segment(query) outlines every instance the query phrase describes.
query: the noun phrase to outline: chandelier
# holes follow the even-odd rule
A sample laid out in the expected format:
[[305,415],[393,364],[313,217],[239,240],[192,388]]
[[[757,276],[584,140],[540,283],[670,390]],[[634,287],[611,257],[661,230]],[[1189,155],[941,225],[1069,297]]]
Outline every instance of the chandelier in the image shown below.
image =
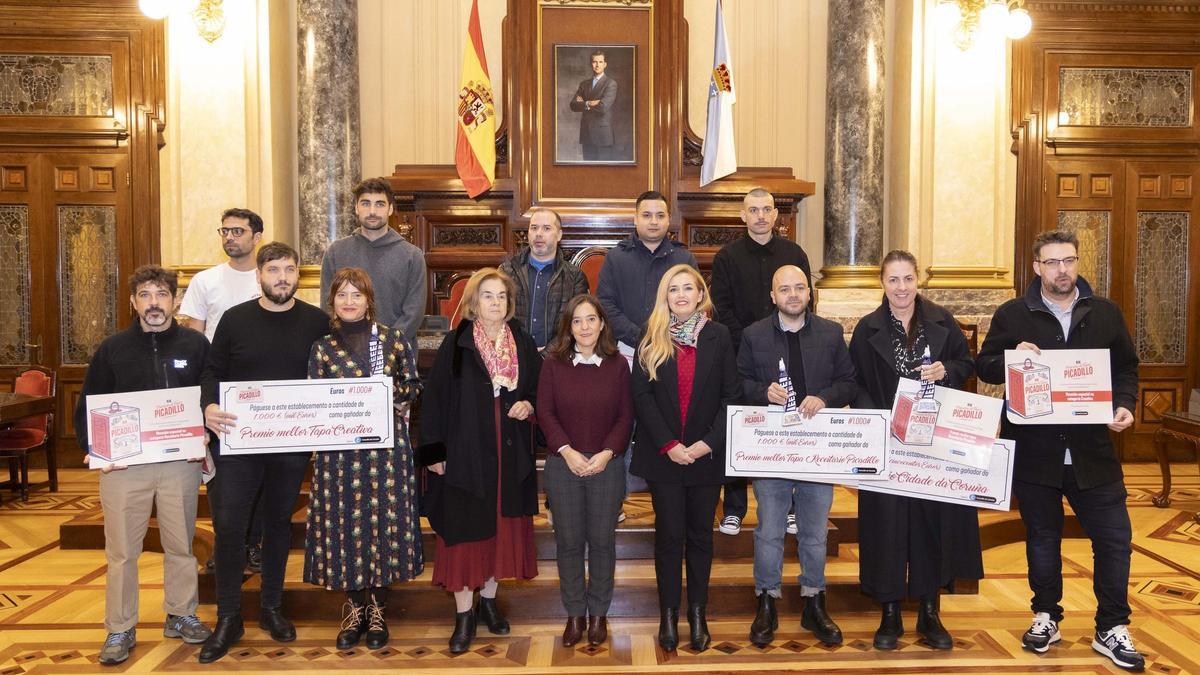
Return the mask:
[[939,0],[935,10],[938,24],[952,29],[955,45],[964,52],[971,48],[981,30],[995,31],[1004,35],[1009,39],[1017,40],[1027,36],[1033,26],[1030,14],[1024,7],[1024,0]]
[[222,8],[223,0],[139,0],[139,7],[143,14],[152,19],[162,19],[189,6],[194,8],[190,13],[194,24],[199,35],[210,43],[215,42],[223,33],[225,26],[225,14]]

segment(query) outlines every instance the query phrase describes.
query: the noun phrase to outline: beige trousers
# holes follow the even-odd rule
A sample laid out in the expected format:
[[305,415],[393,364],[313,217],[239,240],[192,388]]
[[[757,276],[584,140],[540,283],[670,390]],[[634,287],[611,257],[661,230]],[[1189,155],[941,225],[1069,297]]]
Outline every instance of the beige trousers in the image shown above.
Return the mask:
[[105,626],[109,633],[124,632],[137,624],[139,601],[138,564],[153,507],[156,515],[161,544],[164,552],[164,610],[171,615],[192,615],[198,606],[197,563],[192,551],[192,540],[194,535],[201,464],[181,461],[135,466],[101,475],[100,492],[106,540],[107,576]]

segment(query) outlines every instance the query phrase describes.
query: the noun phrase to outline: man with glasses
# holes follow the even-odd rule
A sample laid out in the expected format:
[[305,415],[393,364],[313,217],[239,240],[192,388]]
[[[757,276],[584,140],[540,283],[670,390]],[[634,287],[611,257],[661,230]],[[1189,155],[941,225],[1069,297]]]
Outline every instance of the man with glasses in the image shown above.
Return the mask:
[[[754,188],[745,195],[740,216],[747,228],[745,235],[725,245],[714,257],[711,288],[712,298],[716,311],[715,319],[729,329],[736,350],[740,348],[743,329],[773,314],[776,310],[771,298],[773,275],[783,266],[792,265],[802,269],[806,280],[811,280],[810,262],[804,250],[795,242],[773,235],[778,214],[772,194],[763,188]],[[723,517],[719,530],[726,535],[737,535],[747,511],[747,480],[740,477],[724,486]],[[787,516],[787,533],[796,535],[797,527],[794,513]]]
[[1022,641],[1025,648],[1041,655],[1062,638],[1058,626],[1063,619],[1061,542],[1064,518],[1063,499],[1067,500],[1091,542],[1093,553],[1093,588],[1098,603],[1092,647],[1123,669],[1141,672],[1145,659],[1135,648],[1127,628],[1131,611],[1128,601],[1132,535],[1121,463],[1108,432],[1121,432],[1132,425],[1138,387],[1138,358],[1121,312],[1115,303],[1093,295],[1092,287],[1078,274],[1079,246],[1075,233],[1060,230],[1040,233],[1033,244],[1035,278],[1023,297],[1008,301],[997,310],[976,362],[978,375],[984,381],[997,384],[1005,382],[1004,350],[1028,350],[1036,354],[1049,349],[1109,349],[1112,379],[1114,419],[1110,424],[1054,425],[1014,425],[1004,416],[1000,436],[1016,441],[1013,489],[1026,530],[1026,552],[1034,618]]

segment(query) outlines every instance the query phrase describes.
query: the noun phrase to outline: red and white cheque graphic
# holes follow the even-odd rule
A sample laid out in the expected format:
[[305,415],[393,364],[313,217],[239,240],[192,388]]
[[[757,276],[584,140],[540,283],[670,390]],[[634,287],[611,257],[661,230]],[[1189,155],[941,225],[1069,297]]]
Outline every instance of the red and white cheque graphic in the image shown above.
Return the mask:
[[88,396],[85,403],[88,413],[89,468],[101,468],[112,464],[126,466],[205,457],[203,417],[200,407],[200,387],[180,388]]
[[1010,423],[1027,425],[1062,424],[1106,424],[1113,420],[1111,374],[1109,350],[1043,350],[1040,355],[1028,350],[1005,350],[1007,415]]

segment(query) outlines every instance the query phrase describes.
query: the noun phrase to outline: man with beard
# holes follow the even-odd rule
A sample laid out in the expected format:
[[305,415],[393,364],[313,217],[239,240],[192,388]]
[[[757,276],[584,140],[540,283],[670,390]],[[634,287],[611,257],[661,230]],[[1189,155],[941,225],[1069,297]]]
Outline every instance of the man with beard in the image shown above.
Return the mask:
[[[264,228],[263,219],[256,212],[243,208],[232,208],[222,212],[221,225],[217,230],[225,253],[230,258],[227,262],[197,273],[189,283],[180,307],[181,322],[193,329],[203,332],[210,342],[224,313],[233,306],[259,297],[261,292],[256,273],[254,250],[261,241]],[[246,543],[248,567],[252,572],[260,572],[262,527],[256,504],[252,508],[249,530]],[[218,510],[212,503],[219,500],[220,478],[213,474],[207,481],[206,486],[211,513]],[[204,567],[210,574],[216,561],[211,556]]]
[[[811,290],[807,275],[796,265],[784,265],[774,273],[770,297],[777,311],[745,328],[737,357],[739,373],[743,379],[744,402],[751,405],[787,405],[790,392],[779,382],[781,364],[785,369],[791,382],[798,411],[807,418],[823,408],[841,408],[853,401],[857,393],[856,374],[840,324],[812,314],[809,303]],[[759,647],[771,643],[778,625],[775,601],[781,597],[783,558],[788,512],[794,512],[798,522],[797,540],[801,567],[799,582],[804,603],[800,624],[825,644],[840,644],[844,638],[838,626],[828,615],[825,604],[825,573],[827,522],[833,496],[833,485],[778,478],[756,478],[753,484],[757,505],[758,524],[754,532],[754,573],[758,610],[750,631],[750,641]]]
[[998,307],[976,361],[979,378],[995,385],[1006,382],[1005,350],[1028,350],[1032,359],[1047,349],[1108,349],[1111,370],[1113,421],[1106,424],[1051,425],[1013,424],[1008,415],[1002,418],[1001,437],[1015,440],[1012,495],[1016,498],[1026,531],[1026,551],[1034,617],[1022,640],[1025,649],[1041,654],[1062,638],[1057,625],[1064,619],[1061,544],[1064,521],[1063,498],[1067,500],[1092,544],[1094,560],[1093,588],[1098,602],[1092,648],[1124,669],[1141,672],[1146,659],[1137,651],[1127,628],[1131,611],[1128,600],[1132,533],[1121,464],[1109,432],[1122,432],[1133,424],[1138,387],[1138,358],[1118,305],[1094,295],[1091,286],[1078,274],[1078,239],[1074,233],[1060,230],[1040,233],[1033,244],[1035,278],[1024,295]]
[[374,288],[379,322],[400,329],[406,338],[415,344],[416,334],[424,316],[426,304],[426,266],[422,251],[389,227],[388,221],[394,210],[394,196],[390,184],[383,178],[372,178],[363,181],[354,188],[355,212],[359,227],[354,233],[331,243],[325,252],[321,268],[321,300],[326,301],[332,279],[338,270],[347,267],[356,267],[366,270]]
[[[198,601],[196,561],[192,552],[201,464],[188,460],[125,467],[113,465],[101,469],[100,492],[104,521],[107,566],[105,624],[109,635],[98,656],[101,664],[114,665],[125,661],[135,643],[138,618],[138,561],[153,508],[164,553],[164,635],[193,644],[203,642],[211,633],[195,616]],[[89,364],[75,410],[74,427],[80,447],[89,448],[86,396],[193,386],[198,386],[210,344],[199,332],[178,326],[172,318],[178,275],[156,265],[139,266],[130,279],[130,302],[138,318],[129,328],[102,341]]]
[[[218,446],[214,452],[218,475],[222,476],[221,495],[214,517],[216,545],[217,624],[199,654],[201,664],[219,660],[244,634],[241,612],[242,571],[246,563],[243,542],[247,530],[250,506],[261,489],[260,509],[263,520],[263,548],[260,626],[280,643],[295,640],[295,626],[282,613],[282,589],[291,535],[291,517],[311,452],[222,456]],[[218,389],[221,382],[242,381],[306,379],[312,343],[329,332],[329,316],[320,309],[294,298],[299,282],[299,256],[291,246],[276,241],[265,245],[257,252],[257,274],[262,296],[229,309],[218,326],[201,383],[206,426],[217,435],[235,430],[236,416],[220,409]]]
[[563,258],[558,246],[562,236],[562,224],[559,215],[551,209],[538,207],[533,209],[528,230],[528,246],[499,266],[514,282],[516,289],[516,307],[514,316],[533,338],[539,350],[543,349],[550,338],[555,334],[562,309],[576,295],[589,292],[587,278],[579,268]]
[[[736,350],[740,346],[743,329],[753,323],[774,314],[775,306],[771,301],[773,274],[784,265],[796,265],[811,280],[810,262],[805,252],[796,242],[773,235],[778,213],[772,194],[763,188],[753,188],[744,198],[740,217],[746,225],[746,234],[724,246],[714,257],[711,288],[712,299],[716,310],[715,319],[729,329]],[[726,535],[738,535],[747,510],[747,480],[739,477],[724,486],[723,517],[718,530]],[[794,534],[798,531],[793,514],[788,516],[787,533]]]

